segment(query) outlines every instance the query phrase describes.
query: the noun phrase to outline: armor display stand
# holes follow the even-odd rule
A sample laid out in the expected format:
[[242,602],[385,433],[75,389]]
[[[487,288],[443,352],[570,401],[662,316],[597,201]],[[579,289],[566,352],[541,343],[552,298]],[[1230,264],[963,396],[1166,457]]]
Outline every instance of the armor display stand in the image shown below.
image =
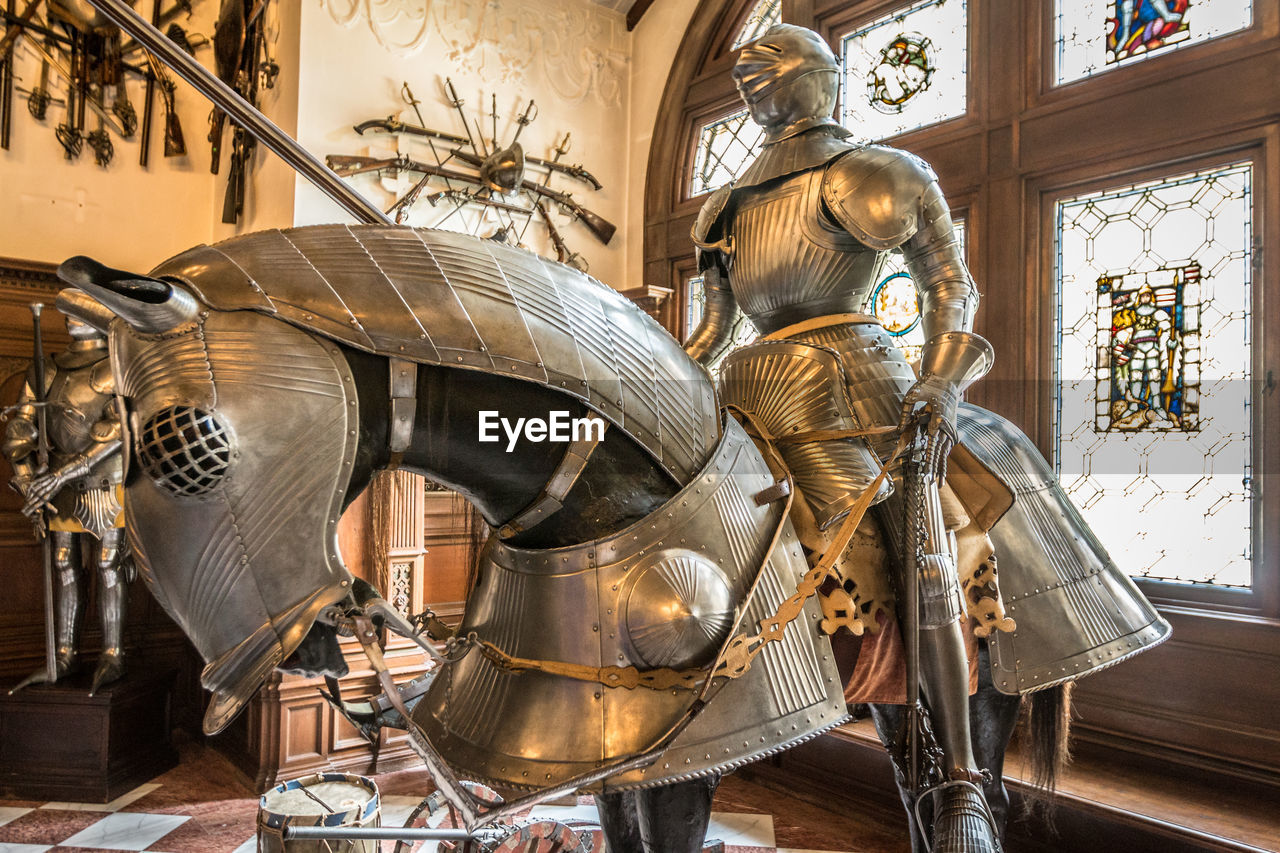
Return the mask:
[[149,670],[144,663],[132,667],[129,675],[88,695],[92,669],[64,678],[53,685],[33,684],[9,696],[7,683],[0,690],[0,796],[30,800],[107,803],[178,764],[178,754],[171,742],[171,701],[176,677],[173,669]]

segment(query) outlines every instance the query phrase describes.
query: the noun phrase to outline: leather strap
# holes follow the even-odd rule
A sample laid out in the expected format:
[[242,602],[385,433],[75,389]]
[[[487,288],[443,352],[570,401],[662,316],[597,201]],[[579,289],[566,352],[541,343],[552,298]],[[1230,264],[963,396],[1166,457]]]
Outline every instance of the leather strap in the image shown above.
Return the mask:
[[791,324],[765,335],[761,339],[767,341],[773,341],[784,340],[803,333],[833,326],[849,324],[872,324],[881,325],[881,321],[873,315],[861,313],[838,313],[809,318],[803,321]]
[[388,360],[389,366],[389,379],[390,403],[388,444],[390,452],[390,467],[394,469],[399,467],[404,453],[411,445],[416,416],[417,402],[416,396],[417,388],[418,367],[417,363],[393,357]]
[[601,429],[588,428],[584,431],[588,437],[572,441],[569,445],[559,464],[538,496],[497,531],[497,537],[502,540],[508,539],[543,522],[562,508],[564,499],[582,474],[593,452],[602,440],[608,424],[601,419],[592,420],[601,424]]

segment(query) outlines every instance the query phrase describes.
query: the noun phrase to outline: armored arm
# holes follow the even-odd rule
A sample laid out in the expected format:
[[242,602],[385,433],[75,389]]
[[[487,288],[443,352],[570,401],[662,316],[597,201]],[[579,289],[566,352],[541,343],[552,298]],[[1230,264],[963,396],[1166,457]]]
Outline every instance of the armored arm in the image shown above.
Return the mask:
[[684,348],[689,355],[705,367],[712,364],[732,346],[733,332],[741,313],[729,285],[727,275],[720,264],[716,263],[703,271],[705,303],[702,319],[684,343]]
[[[89,429],[89,444],[81,452],[58,455],[58,464],[52,470],[38,474],[23,484],[21,490],[26,501],[22,511],[29,516],[33,514],[71,482],[96,470],[101,473],[103,463],[114,457],[119,457],[122,449],[122,432],[116,407],[108,402],[102,409],[101,416]],[[106,395],[114,394],[114,385],[108,360],[103,359],[87,377],[93,391]]]
[[705,367],[711,365],[731,347],[733,340],[733,331],[742,313],[731,289],[728,272],[732,250],[732,239],[726,235],[726,210],[732,189],[730,185],[715,190],[704,204],[692,229],[691,238],[697,248],[698,264],[704,283],[704,311],[700,322],[683,344],[687,353]]
[[946,202],[933,171],[919,157],[891,148],[870,146],[833,161],[824,179],[823,198],[832,217],[862,242],[878,250],[901,249],[920,296],[922,323],[926,339],[921,359],[919,380],[904,398],[904,421],[922,406],[930,410],[930,431],[944,429],[954,437],[958,401],[965,387],[989,370],[993,358],[989,343],[971,332],[979,295],[966,266]]
[[[4,446],[0,448],[13,470],[13,486],[20,493],[26,494],[27,484],[41,472],[40,459],[40,430],[36,408],[36,390],[35,367],[27,371],[27,379],[18,395],[18,402],[8,411],[9,423],[5,428]],[[45,361],[45,386],[47,391],[58,368],[49,360]]]
[[[40,472],[38,459],[39,435],[32,376],[28,376],[15,405],[9,412],[10,418],[6,428],[2,451],[10,463],[14,473],[12,483],[19,492],[25,494],[26,485]],[[50,372],[51,365],[45,369]]]

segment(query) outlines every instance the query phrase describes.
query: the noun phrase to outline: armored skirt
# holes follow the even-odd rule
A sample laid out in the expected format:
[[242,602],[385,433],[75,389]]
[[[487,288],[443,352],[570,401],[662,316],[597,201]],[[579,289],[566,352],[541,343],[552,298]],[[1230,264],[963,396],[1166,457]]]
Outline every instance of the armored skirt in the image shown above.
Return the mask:
[[[978,637],[989,639],[994,682],[1003,692],[1018,693],[1040,689],[1109,664],[1165,638],[1169,628],[1111,559],[1066,497],[1053,474],[1030,440],[1008,420],[965,403],[958,420],[961,440],[949,458],[947,482],[939,492],[944,525],[955,538],[957,576],[953,591],[921,589],[925,606],[951,608],[952,618],[964,618],[972,650]],[[903,396],[916,380],[914,371],[885,329],[873,322],[845,322],[757,343],[734,352],[722,363],[721,399],[754,414],[774,436],[822,430],[863,430],[873,433],[863,438],[787,443],[779,447],[800,493],[792,511],[798,535],[810,552],[825,552],[840,521],[888,462],[891,476],[875,499],[877,504],[846,546],[822,592],[823,629],[833,634],[842,628],[867,638],[846,694],[848,701],[897,702],[904,698],[901,644],[895,616],[895,570],[902,509],[891,488],[901,473],[891,459],[898,436],[884,429],[898,424]]]

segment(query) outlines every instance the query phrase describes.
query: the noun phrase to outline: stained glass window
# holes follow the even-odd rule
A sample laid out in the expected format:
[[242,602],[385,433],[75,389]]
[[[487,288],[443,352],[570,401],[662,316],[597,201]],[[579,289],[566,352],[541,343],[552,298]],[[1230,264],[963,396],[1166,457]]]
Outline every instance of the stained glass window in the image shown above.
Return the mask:
[[707,124],[701,128],[695,158],[690,194],[696,196],[711,191],[731,181],[759,151],[763,138],[763,130],[750,119],[749,113],[745,109]]
[[774,25],[780,23],[781,17],[781,0],[759,0],[749,15],[733,44],[731,49],[736,49],[758,38]]
[[[919,301],[915,284],[907,270],[901,254],[894,252],[887,256],[877,284],[862,311],[877,317],[904,353],[908,361],[915,362],[919,359],[925,340],[923,327],[920,321]],[[962,255],[965,251],[965,222],[957,219],[954,224]]]
[[[686,284],[687,299],[686,304],[687,327],[690,334],[702,320],[705,303],[704,278],[700,275],[687,279]],[[758,332],[752,323],[743,315],[739,315],[732,332],[732,344],[725,354],[758,339]],[[708,368],[713,376],[718,376],[721,357]]]
[[1119,565],[1133,576],[1243,588],[1252,582],[1252,486],[1251,299],[1252,275],[1251,166],[1245,163],[1068,199],[1058,203],[1056,368],[1059,397],[1054,426],[1057,464],[1066,489]]
[[1056,54],[1056,83],[1061,85],[1188,45],[1246,29],[1252,24],[1252,0],[1057,0],[1055,19]]
[[922,0],[877,20],[842,39],[843,71],[843,123],[860,139],[878,140],[965,114],[966,110],[967,34],[967,0]]

